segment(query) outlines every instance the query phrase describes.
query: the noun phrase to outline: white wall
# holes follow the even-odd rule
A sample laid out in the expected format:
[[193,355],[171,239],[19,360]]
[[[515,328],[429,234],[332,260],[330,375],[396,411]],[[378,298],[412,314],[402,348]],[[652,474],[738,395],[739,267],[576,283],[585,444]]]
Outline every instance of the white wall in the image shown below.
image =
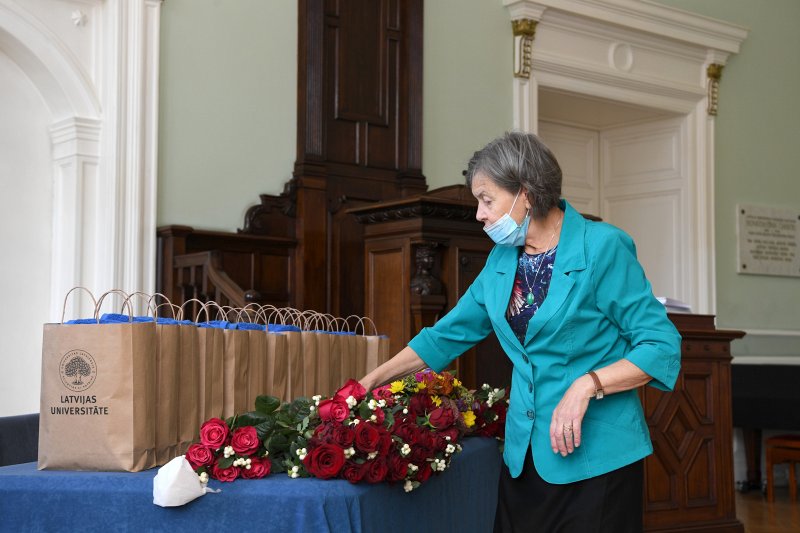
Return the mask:
[[47,321],[49,297],[52,195],[49,126],[52,121],[49,111],[31,81],[11,59],[0,50],[0,137],[2,152],[0,163],[0,246],[4,256],[0,263],[0,292],[3,302],[0,306],[0,333],[3,339],[0,351],[0,364],[4,375],[0,405],[0,416],[39,412],[39,400],[42,335],[42,324]]

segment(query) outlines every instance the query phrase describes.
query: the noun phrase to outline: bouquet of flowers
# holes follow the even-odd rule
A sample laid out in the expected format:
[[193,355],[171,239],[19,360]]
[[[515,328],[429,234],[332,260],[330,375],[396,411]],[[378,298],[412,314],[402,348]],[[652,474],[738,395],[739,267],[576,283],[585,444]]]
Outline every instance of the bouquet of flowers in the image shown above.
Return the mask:
[[431,476],[446,470],[453,455],[461,451],[460,439],[466,435],[473,434],[502,439],[507,402],[504,390],[485,385],[478,391],[470,392],[449,372],[438,374],[426,369],[368,393],[356,380],[351,379],[331,397],[300,398],[282,405],[275,397],[258,396],[255,411],[235,416],[225,421],[212,417],[200,429],[200,442],[190,446],[185,456],[204,483],[209,477],[223,481],[232,481],[238,477],[259,478],[271,473],[284,472],[293,478],[314,476],[321,479],[342,478],[354,483],[401,482],[407,492],[417,488]]

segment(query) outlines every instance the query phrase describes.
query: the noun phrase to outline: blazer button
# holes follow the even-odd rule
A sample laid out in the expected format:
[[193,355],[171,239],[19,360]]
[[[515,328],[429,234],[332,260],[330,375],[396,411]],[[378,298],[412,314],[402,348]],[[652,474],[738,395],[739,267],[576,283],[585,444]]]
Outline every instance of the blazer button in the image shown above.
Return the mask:
[[528,410],[526,413],[528,418],[531,420],[532,420],[535,418],[534,411],[532,410]]
[[527,356],[525,355],[523,355],[523,359],[526,364],[529,364],[529,360]]
[[531,392],[533,391],[533,384],[531,383],[529,383],[529,388],[528,386],[529,392]]

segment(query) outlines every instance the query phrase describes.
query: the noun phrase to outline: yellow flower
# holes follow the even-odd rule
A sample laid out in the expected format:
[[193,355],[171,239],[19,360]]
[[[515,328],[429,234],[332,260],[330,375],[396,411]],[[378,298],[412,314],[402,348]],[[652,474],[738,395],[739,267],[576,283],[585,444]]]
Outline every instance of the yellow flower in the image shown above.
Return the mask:
[[432,401],[437,407],[441,406],[442,401],[441,400],[438,396],[434,395],[431,396]]
[[475,423],[476,417],[473,411],[472,410],[468,410],[463,413],[463,417],[466,427],[472,427]]
[[454,379],[453,384],[457,387],[461,386],[461,382],[457,379]]
[[401,392],[404,390],[404,385],[403,381],[398,380],[391,383],[390,388],[391,393],[394,394]]
[[427,385],[423,382],[418,382],[417,385],[417,391],[421,390],[426,389]]

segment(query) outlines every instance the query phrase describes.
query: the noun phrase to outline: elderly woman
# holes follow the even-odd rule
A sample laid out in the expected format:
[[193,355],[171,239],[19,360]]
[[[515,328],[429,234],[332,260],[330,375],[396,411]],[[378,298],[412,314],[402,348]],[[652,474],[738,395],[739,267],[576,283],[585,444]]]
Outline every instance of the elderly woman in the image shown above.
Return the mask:
[[466,172],[466,181],[478,203],[477,218],[495,245],[481,273],[452,310],[432,327],[424,329],[398,354],[361,380],[368,389],[426,365],[438,372],[493,331],[513,365],[513,372],[495,525],[495,531],[552,531],[633,532],[642,530],[643,458],[654,451],[636,388],[648,384],[664,391],[673,388],[679,371],[680,336],[653,295],[629,236],[612,225],[586,220],[560,197],[562,177],[556,158],[535,135],[514,132],[493,141],[472,156]]

